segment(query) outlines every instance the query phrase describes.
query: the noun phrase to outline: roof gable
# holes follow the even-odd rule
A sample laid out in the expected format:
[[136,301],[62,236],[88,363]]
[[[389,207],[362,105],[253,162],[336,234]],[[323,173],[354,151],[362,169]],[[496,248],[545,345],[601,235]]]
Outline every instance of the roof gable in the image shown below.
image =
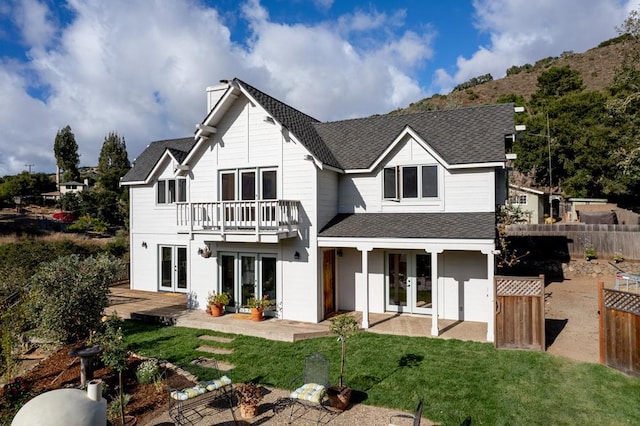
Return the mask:
[[390,146],[408,126],[448,164],[455,165],[500,162],[505,162],[505,136],[515,132],[513,104],[501,104],[496,105],[449,110],[378,116],[334,122],[313,124],[319,135],[336,157],[344,169],[368,169],[387,152]]
[[194,146],[196,142],[191,136],[186,138],[174,139],[152,142],[134,161],[133,167],[129,170],[121,180],[122,184],[127,184],[145,182],[149,178],[151,173],[167,150],[178,162],[182,162]]

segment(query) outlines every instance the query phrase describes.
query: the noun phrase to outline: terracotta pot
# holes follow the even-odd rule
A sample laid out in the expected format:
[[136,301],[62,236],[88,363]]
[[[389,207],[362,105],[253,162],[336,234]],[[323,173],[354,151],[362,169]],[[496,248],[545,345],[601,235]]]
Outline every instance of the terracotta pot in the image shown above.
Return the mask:
[[212,304],[210,305],[211,315],[214,317],[218,317],[224,315],[224,304]]
[[328,387],[327,392],[330,406],[337,410],[342,411],[346,409],[349,404],[350,399],[352,391],[347,387],[333,386],[329,388]]
[[254,321],[258,322],[263,320],[263,308],[250,308],[251,314],[251,320]]
[[249,419],[255,417],[258,413],[258,406],[256,405],[241,404],[239,405],[240,409],[240,413],[241,417],[245,419]]

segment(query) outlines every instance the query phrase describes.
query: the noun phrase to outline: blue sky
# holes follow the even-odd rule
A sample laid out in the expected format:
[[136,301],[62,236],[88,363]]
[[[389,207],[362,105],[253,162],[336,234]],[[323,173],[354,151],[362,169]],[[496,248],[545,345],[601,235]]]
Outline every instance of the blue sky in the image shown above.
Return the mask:
[[54,171],[53,143],[57,131],[70,124],[79,146],[82,166],[96,165],[103,140],[112,130],[125,137],[130,159],[134,159],[150,141],[190,135],[206,113],[205,88],[223,79],[240,78],[320,120],[337,120],[388,112],[437,93],[447,94],[453,86],[488,72],[499,79],[510,66],[528,63],[567,51],[582,52],[613,36],[631,9],[638,9],[640,0],[402,0],[390,1],[272,0],[4,0],[0,8],[0,175],[19,173],[30,166],[34,172]]

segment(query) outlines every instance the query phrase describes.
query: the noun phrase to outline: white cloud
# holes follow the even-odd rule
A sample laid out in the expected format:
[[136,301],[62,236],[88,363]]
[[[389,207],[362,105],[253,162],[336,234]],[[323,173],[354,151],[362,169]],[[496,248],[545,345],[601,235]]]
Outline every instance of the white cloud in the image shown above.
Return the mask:
[[[0,97],[11,100],[11,105],[0,105],[0,126],[7,130],[0,138],[0,174],[15,173],[25,169],[24,164],[36,164],[34,171],[52,171],[54,167],[52,148],[57,130],[69,124],[76,137],[81,156],[81,165],[95,165],[105,136],[112,131],[125,136],[131,160],[152,140],[189,135],[206,112],[205,88],[221,79],[239,77],[291,105],[320,119],[335,119],[381,113],[406,105],[425,95],[415,75],[431,56],[431,35],[402,30],[403,10],[390,15],[358,11],[349,31],[343,32],[340,19],[308,25],[276,24],[269,19],[269,11],[257,0],[250,0],[243,5],[241,16],[234,17],[236,26],[248,24],[247,39],[233,43],[227,14],[193,1],[68,0],[67,5],[74,20],[61,26],[45,7],[46,1],[25,0],[22,4],[31,6],[27,15],[24,8],[14,10],[15,19],[22,22],[24,39],[30,44],[29,63],[18,63],[0,59]],[[327,0],[316,3],[330,8],[331,2]],[[35,24],[41,25],[38,31],[26,31]],[[30,95],[37,92],[46,94],[35,97]]]
[[549,56],[558,56],[564,51],[581,52],[595,46],[601,42],[617,35],[616,29],[623,21],[630,10],[638,7],[638,0],[629,1],[609,0],[595,1],[573,0],[540,0],[536,1],[524,0],[473,0],[476,13],[476,25],[478,29],[489,33],[491,42],[489,46],[479,46],[477,51],[469,58],[461,57],[457,59],[457,70],[451,74],[443,69],[437,70],[434,85],[443,93],[449,90],[455,85],[468,80],[473,77],[489,73],[496,79],[505,75],[507,69],[513,65],[522,65]]

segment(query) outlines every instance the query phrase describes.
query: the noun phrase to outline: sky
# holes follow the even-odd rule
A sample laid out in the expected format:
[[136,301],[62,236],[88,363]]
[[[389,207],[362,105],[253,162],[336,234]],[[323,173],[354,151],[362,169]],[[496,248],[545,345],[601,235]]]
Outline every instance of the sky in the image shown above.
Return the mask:
[[69,124],[79,145],[80,166],[95,166],[105,137],[112,131],[125,138],[130,160],[134,160],[151,141],[192,135],[206,113],[206,88],[224,79],[239,78],[282,101],[324,122],[386,113],[437,93],[447,94],[455,85],[489,72],[496,79],[504,76],[507,68],[570,51],[581,53],[614,36],[631,10],[639,9],[640,0],[382,0],[378,1],[302,0],[1,0],[0,5],[0,176],[16,174],[26,170],[49,173],[55,171],[53,145],[57,132]]

